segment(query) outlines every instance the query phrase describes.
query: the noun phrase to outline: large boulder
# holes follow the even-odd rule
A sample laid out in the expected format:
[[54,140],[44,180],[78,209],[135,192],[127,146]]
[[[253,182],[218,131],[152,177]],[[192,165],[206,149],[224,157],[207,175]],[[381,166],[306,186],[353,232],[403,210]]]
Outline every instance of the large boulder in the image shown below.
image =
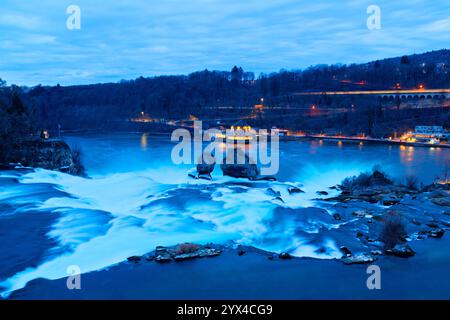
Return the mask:
[[206,163],[205,162],[203,157],[200,157],[197,164],[196,168],[192,168],[188,173],[188,176],[192,178],[197,179],[212,180],[211,174],[213,171],[215,167],[215,163],[210,164]]
[[0,162],[20,164],[27,167],[35,167],[64,172],[71,174],[80,175],[84,175],[84,169],[80,162],[78,151],[73,151],[65,141],[58,139],[47,140],[41,139],[30,139],[28,140],[23,140],[10,145],[7,152],[2,155]]
[[[246,178],[250,180],[256,180],[259,175],[259,170],[257,166],[247,153],[239,149],[234,151],[234,158],[232,163],[227,163],[226,158],[220,166],[224,175],[236,178]],[[244,160],[243,163],[239,163],[240,158]]]
[[222,164],[221,167],[222,171],[224,175],[236,178],[247,178],[251,180],[255,180],[258,177],[259,171],[256,165],[254,164]]
[[213,171],[215,167],[215,163],[210,164],[204,163],[198,163],[196,168],[199,175],[210,175]]
[[404,258],[411,257],[415,255],[416,254],[415,252],[409,245],[405,244],[398,244],[391,249],[386,250],[386,254]]

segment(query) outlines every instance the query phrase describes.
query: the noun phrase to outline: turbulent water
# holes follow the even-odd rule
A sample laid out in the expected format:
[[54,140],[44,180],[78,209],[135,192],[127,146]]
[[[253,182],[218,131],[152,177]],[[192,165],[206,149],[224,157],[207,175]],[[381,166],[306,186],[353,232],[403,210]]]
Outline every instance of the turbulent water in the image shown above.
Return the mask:
[[[181,242],[222,243],[233,241],[276,252],[287,251],[297,256],[324,258],[340,257],[339,248],[350,225],[334,221],[329,204],[318,201],[316,192],[322,190],[334,192],[328,188],[349,177],[378,165],[394,179],[401,182],[408,175],[417,175],[423,183],[429,183],[444,172],[445,164],[450,158],[450,150],[437,148],[421,148],[312,141],[280,142],[280,169],[277,182],[250,182],[246,180],[223,177],[218,166],[213,173],[213,181],[188,179],[187,172],[192,166],[172,164],[170,155],[173,144],[166,139],[134,134],[66,137],[70,144],[81,148],[89,178],[76,177],[61,173],[38,169],[23,169],[0,171],[0,285],[3,296],[25,286],[27,282],[37,278],[55,279],[65,277],[69,266],[76,265],[84,272],[101,269],[122,261],[132,255],[139,255],[153,250],[156,245],[174,245]],[[288,194],[289,186],[299,186],[306,193]],[[283,201],[279,200],[269,188],[280,193]]]

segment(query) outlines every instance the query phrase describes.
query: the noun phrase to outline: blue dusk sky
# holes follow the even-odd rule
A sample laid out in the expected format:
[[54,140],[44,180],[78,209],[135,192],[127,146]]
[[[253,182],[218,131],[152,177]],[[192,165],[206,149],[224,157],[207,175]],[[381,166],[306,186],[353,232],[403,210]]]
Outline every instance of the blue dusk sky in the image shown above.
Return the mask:
[[[199,70],[230,70],[234,64],[256,73],[305,68],[311,65],[322,64],[363,62],[390,57],[423,52],[450,47],[450,1],[400,0],[393,1],[375,0],[312,1],[294,0],[126,0],[104,1],[82,0],[0,0],[0,76],[10,84],[27,85],[45,84],[52,85],[59,83],[63,85],[111,82],[145,76],[184,74]],[[81,7],[81,30],[70,30],[66,27],[67,7],[72,4]],[[367,7],[373,4],[381,8],[381,30],[367,29]]]

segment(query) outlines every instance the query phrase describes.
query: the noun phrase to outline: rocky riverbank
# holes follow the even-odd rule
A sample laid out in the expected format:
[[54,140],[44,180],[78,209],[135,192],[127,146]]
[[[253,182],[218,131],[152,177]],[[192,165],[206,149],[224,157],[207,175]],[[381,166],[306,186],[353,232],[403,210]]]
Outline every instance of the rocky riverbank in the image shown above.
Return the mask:
[[270,260],[277,260],[275,259],[284,260],[292,259],[295,258],[285,251],[278,254],[266,251],[250,246],[239,245],[233,242],[225,244],[214,244],[212,243],[204,245],[189,243],[185,243],[169,247],[159,246],[155,248],[155,250],[141,256],[131,256],[127,258],[127,263],[141,263],[156,262],[162,264],[172,262],[178,262],[195,259],[216,257],[220,255],[224,252],[234,251],[237,255],[242,256],[249,252],[255,252],[266,257]]
[[287,259],[277,255],[273,258],[273,254],[249,247],[223,247],[220,254],[213,258],[193,259],[161,264],[153,260],[142,259],[138,260],[132,259],[103,270],[81,274],[81,290],[70,290],[66,288],[67,277],[56,280],[35,279],[24,288],[13,293],[8,299],[243,299],[450,299],[450,289],[442,284],[450,281],[448,270],[450,259],[446,249],[450,243],[450,237],[444,236],[439,243],[424,241],[416,243],[417,254],[413,261],[390,256],[380,256],[376,263],[381,269],[381,290],[369,290],[367,286],[367,266],[358,264],[349,266],[334,260],[323,260],[291,257]]
[[80,162],[79,156],[80,158],[79,152],[71,149],[65,141],[58,139],[45,140],[36,138],[13,143],[2,156],[0,162],[4,168],[19,166],[33,167],[59,171],[75,175],[84,175],[84,169]]
[[[364,173],[359,176],[347,178],[339,185],[330,187],[330,191],[317,190],[317,194],[324,197],[317,199],[317,207],[291,210],[283,207],[286,200],[298,193],[303,193],[302,189],[289,187],[287,195],[268,187],[266,193],[281,202],[277,212],[298,216],[298,220],[308,222],[308,212],[314,212],[310,219],[317,219],[320,232],[334,238],[341,254],[341,261],[345,264],[362,264],[375,262],[380,256],[388,255],[403,258],[413,257],[416,253],[412,242],[434,238],[441,238],[450,227],[450,184],[435,183],[425,187],[419,187],[414,183],[403,185],[393,182],[382,171],[375,170],[371,173]],[[328,248],[319,246],[315,254],[331,253]],[[307,234],[301,233],[307,238],[314,238]],[[336,196],[328,196],[337,192],[340,193]]]
[[[354,249],[341,245],[340,249],[343,254],[342,261],[346,264],[372,263],[381,255],[390,255],[405,258],[415,256],[415,251],[410,243],[417,240],[424,240],[428,238],[441,238],[450,227],[450,185],[435,183],[420,189],[413,186],[396,185],[381,172],[376,171],[364,177],[354,177],[352,181],[347,180],[342,185],[334,187],[340,189],[340,194],[335,197],[331,197],[320,199],[329,203],[328,210],[333,213],[333,218],[341,223],[354,223],[356,227],[354,230],[358,245]],[[364,179],[364,183],[357,182],[358,179]]]

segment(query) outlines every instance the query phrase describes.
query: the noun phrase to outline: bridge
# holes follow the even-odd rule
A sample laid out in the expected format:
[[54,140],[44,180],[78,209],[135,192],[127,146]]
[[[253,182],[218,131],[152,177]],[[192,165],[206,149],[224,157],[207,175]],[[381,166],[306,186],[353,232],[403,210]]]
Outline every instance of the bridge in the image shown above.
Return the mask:
[[450,99],[450,89],[399,89],[397,90],[386,90],[344,91],[334,91],[312,92],[301,92],[293,93],[293,95],[302,96],[332,95],[367,95],[378,96],[382,98],[382,99],[393,100],[397,97],[403,100],[409,100],[432,99]]

